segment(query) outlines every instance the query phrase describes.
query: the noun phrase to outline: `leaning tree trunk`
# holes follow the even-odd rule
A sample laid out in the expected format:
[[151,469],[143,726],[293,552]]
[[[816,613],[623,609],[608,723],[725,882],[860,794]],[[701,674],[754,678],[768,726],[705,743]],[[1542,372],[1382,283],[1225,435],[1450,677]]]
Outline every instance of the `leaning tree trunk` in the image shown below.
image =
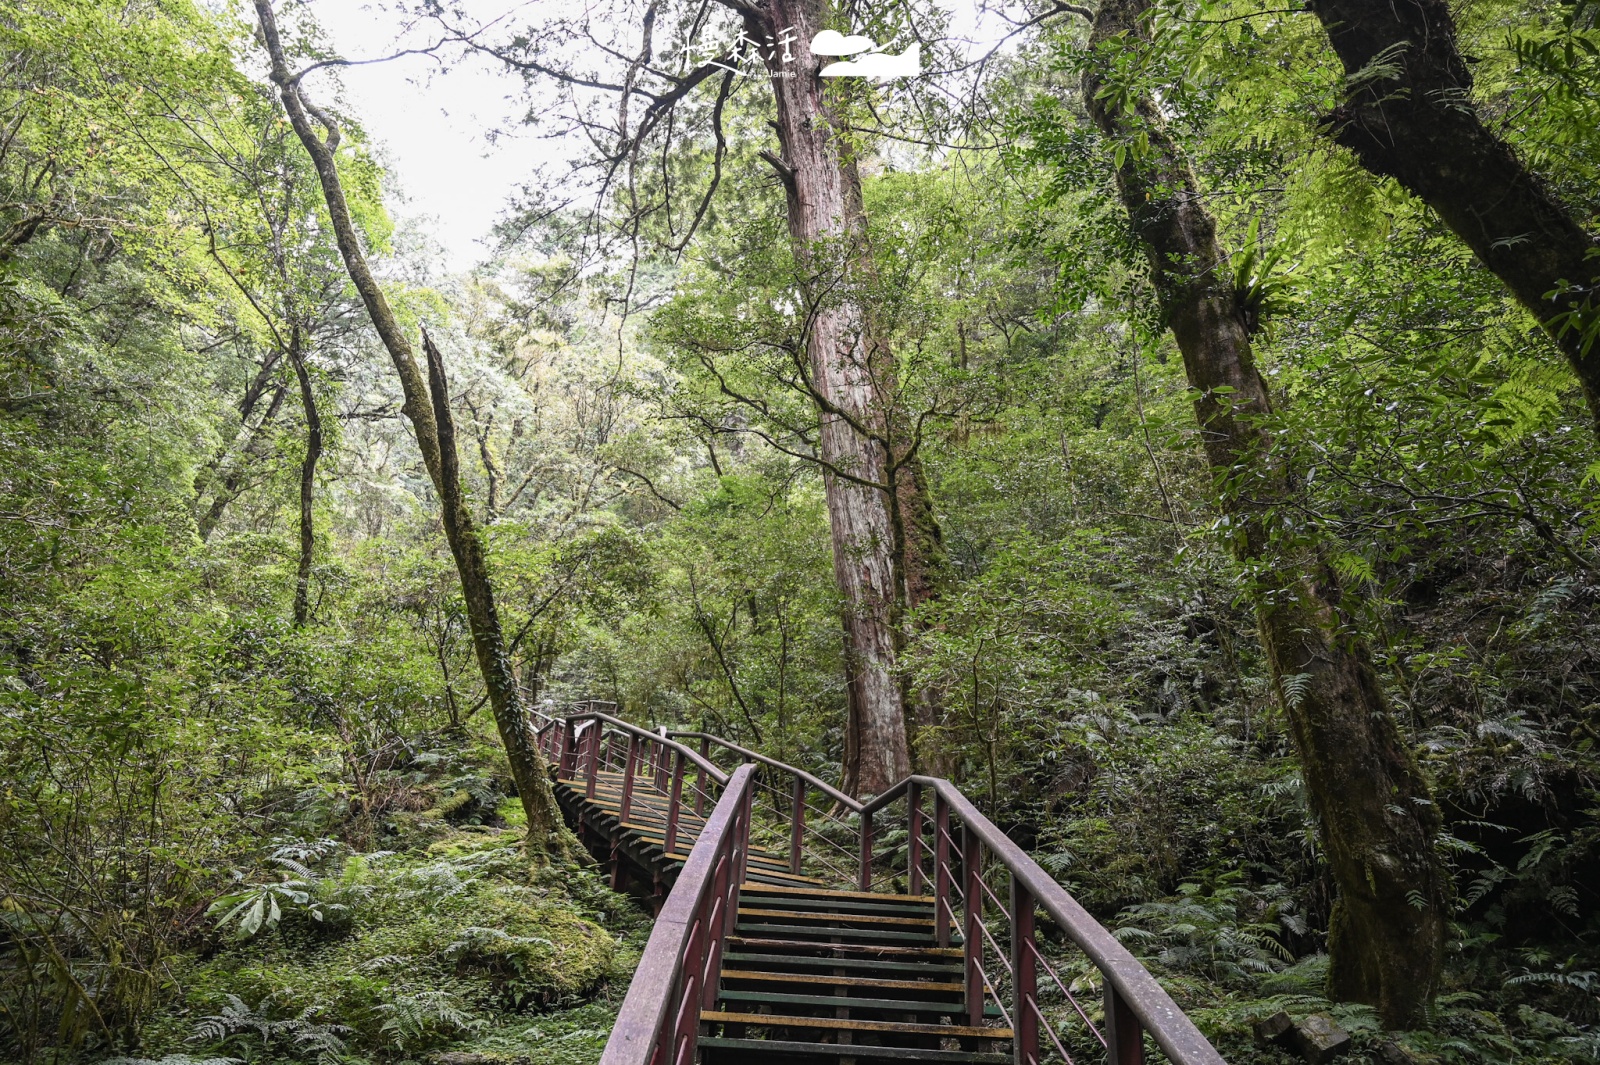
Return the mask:
[[1290,483],[1259,423],[1271,411],[1267,386],[1254,362],[1248,331],[1194,175],[1166,129],[1153,98],[1138,99],[1125,110],[1111,92],[1102,97],[1102,72],[1119,48],[1138,47],[1149,0],[1104,0],[1094,21],[1090,44],[1099,52],[1083,84],[1088,111],[1104,135],[1127,149],[1116,174],[1133,229],[1147,252],[1154,286],[1183,358],[1210,466],[1219,482],[1240,558],[1254,571],[1260,629],[1273,677],[1298,750],[1309,799],[1338,891],[1330,931],[1330,991],[1333,997],[1376,1005],[1386,1026],[1405,1027],[1418,1023],[1437,986],[1445,925],[1446,883],[1432,847],[1439,816],[1416,762],[1398,732],[1366,651],[1340,612],[1350,599],[1316,548],[1294,545],[1294,533],[1277,526],[1272,507],[1288,499]]
[[315,547],[314,500],[316,467],[323,451],[323,429],[312,382],[301,348],[302,340],[300,327],[292,326],[289,347],[289,358],[297,379],[306,427],[306,446],[300,473],[299,520],[300,546],[294,601],[294,626],[299,629],[305,626],[309,618],[309,587]]
[[[898,670],[897,604],[903,602],[904,575],[895,564],[896,535],[884,486],[895,472],[883,446],[857,427],[883,438],[893,396],[893,360],[848,279],[831,293],[809,293],[819,302],[807,340],[810,372],[821,401],[819,445],[833,545],[835,578],[843,600],[850,705],[846,753],[847,780],[857,794],[879,794],[911,772],[904,694]],[[848,144],[835,123],[819,72],[822,63],[809,52],[809,42],[823,25],[821,0],[769,0],[758,9],[745,9],[748,28],[756,37],[776,39],[782,30],[794,30],[793,63],[773,59],[773,85],[782,158],[774,159],[786,186],[790,234],[801,269],[817,281],[864,269],[865,228],[859,176]]]
[[[1451,7],[1443,0],[1311,0],[1308,6],[1324,26],[1347,74],[1345,101],[1324,123],[1335,139],[1352,150],[1369,172],[1392,178],[1429,205],[1540,322],[1577,373],[1592,415],[1600,429],[1600,343],[1585,353],[1581,328],[1600,312],[1596,281],[1600,274],[1600,246],[1546,184],[1523,164],[1513,149],[1483,122],[1471,101],[1473,78],[1459,50]],[[1552,319],[1567,312],[1576,312],[1569,329]]]
[[[296,133],[311,158],[321,184],[337,243],[349,274],[398,373],[404,397],[402,411],[411,422],[420,451],[441,502],[441,518],[461,581],[474,647],[492,711],[528,821],[528,847],[533,853],[568,850],[559,809],[520,701],[498,617],[482,540],[463,498],[453,426],[449,415],[441,359],[424,336],[429,358],[428,376],[419,368],[411,346],[369,268],[346,201],[335,158],[340,133],[330,116],[306,102],[297,80],[289,73],[270,0],[253,0],[271,62],[271,74]],[[325,142],[312,125],[312,116],[328,132]]]

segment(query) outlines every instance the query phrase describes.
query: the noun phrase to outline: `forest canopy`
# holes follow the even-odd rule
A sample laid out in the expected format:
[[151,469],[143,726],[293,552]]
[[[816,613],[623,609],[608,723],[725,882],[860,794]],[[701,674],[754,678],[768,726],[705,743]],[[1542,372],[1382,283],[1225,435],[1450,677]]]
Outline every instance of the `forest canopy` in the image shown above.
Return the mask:
[[[394,0],[394,46],[345,55],[300,0],[0,0],[0,1059],[32,1063],[530,1061],[597,1061],[650,922],[602,881],[562,822],[530,722],[596,700],[633,724],[711,731],[870,797],[914,771],[951,779],[1141,958],[1229,1061],[1290,1062],[1288,1051],[1251,1042],[1252,1020],[1327,1011],[1370,1062],[1600,1061],[1600,509],[1600,5],[1591,0],[1099,1],[942,6],[933,0],[477,4]],[[487,64],[550,157],[506,198],[483,261],[454,270],[343,87],[351,62]],[[823,30],[867,35],[918,73],[822,79],[809,44]]]

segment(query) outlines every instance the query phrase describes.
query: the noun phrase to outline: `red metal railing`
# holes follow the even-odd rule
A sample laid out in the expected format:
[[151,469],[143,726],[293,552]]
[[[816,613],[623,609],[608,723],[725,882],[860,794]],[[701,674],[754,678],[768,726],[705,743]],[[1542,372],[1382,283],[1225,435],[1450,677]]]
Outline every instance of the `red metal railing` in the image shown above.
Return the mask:
[[[913,775],[859,808],[863,860],[859,884],[900,883],[913,895],[932,887],[939,945],[948,945],[960,928],[965,962],[966,1024],[979,1025],[990,1001],[1013,1032],[1014,1058],[1021,1065],[1057,1060],[1067,1063],[1107,1060],[1115,1065],[1137,1065],[1145,1060],[1145,1032],[1174,1065],[1223,1065],[1222,1057],[1142,965],[1062,887],[947,780]],[[905,805],[906,842],[879,852],[873,846],[874,827],[897,802]],[[1039,942],[1036,921],[1041,909],[1076,951],[1076,957],[1049,957]],[[924,809],[927,795],[934,799],[931,819]]]
[[[624,820],[633,788],[650,787],[669,798],[668,851],[675,849],[677,812],[692,802],[697,815],[715,798],[715,807],[662,909],[601,1065],[686,1065],[693,1061],[700,1011],[715,1002],[723,938],[731,929],[753,832],[786,842],[792,868],[851,888],[933,895],[938,946],[963,945],[966,1025],[983,1026],[990,1002],[1012,1032],[1017,1065],[1110,1061],[1111,1065],[1140,1065],[1146,1056],[1145,1032],[1173,1065],[1224,1065],[1223,1059],[1142,965],[1062,887],[947,780],[913,775],[867,803],[851,798],[811,774],[717,737],[697,732],[647,731],[592,709],[564,719],[546,718],[538,730],[540,746],[565,779],[583,782],[592,798],[599,771],[622,771]],[[1039,941],[1037,922],[1041,909],[1071,948],[1047,952]],[[729,773],[711,762],[713,747],[742,761]],[[904,822],[891,821],[889,809],[904,807]],[[698,752],[678,741],[698,741]]]
[[714,1005],[720,979],[723,942],[736,922],[739,891],[745,875],[749,844],[752,786],[756,767],[747,764],[734,771],[657,918],[601,1060],[601,1065],[690,1065],[695,1059],[701,1011]]

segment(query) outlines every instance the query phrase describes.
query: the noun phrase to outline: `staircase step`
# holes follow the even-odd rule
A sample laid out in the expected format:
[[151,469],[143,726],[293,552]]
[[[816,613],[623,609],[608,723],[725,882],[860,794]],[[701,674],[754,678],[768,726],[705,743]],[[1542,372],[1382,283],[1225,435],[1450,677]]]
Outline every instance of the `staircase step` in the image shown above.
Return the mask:
[[[864,955],[874,957],[888,957],[897,956],[930,960],[964,958],[961,947],[905,946],[866,944],[832,943],[825,941],[788,939],[732,935],[727,938],[730,944],[770,951],[776,950],[806,952],[820,951],[842,955]],[[943,964],[959,965],[959,961],[948,961]]]
[[933,923],[931,915],[925,918],[893,916],[832,911],[819,912],[793,909],[771,909],[745,906],[742,899],[738,912],[741,917],[761,918],[768,921],[777,920],[801,922],[823,922],[855,925],[862,924],[905,929],[929,929],[930,936]]
[[1007,1054],[910,1048],[714,1037],[700,1037],[698,1046],[706,1049],[755,1052],[760,1057],[744,1056],[743,1061],[766,1061],[768,1055],[792,1055],[809,1057],[941,1063],[949,1065],[1011,1065],[1013,1057]]
[[[878,990],[900,990],[915,991],[920,994],[963,994],[966,985],[958,981],[888,980],[877,977],[855,977],[826,974],[792,973],[756,970],[724,969],[722,979],[724,983],[772,983],[804,986],[858,988]],[[822,959],[831,964],[837,964],[835,959]]]
[[828,937],[835,936],[858,941],[865,940],[903,944],[935,943],[935,937],[931,930],[925,933],[895,930],[868,929],[833,926],[814,927],[786,924],[750,923],[740,920],[736,926],[737,931],[744,934],[791,935]]
[[741,888],[742,899],[754,905],[819,912],[861,914],[877,914],[889,916],[919,917],[930,924],[934,919],[932,906],[915,902],[895,902],[874,900],[834,899],[823,897],[807,897],[803,889],[778,891],[758,885],[746,885]]
[[1012,1029],[848,1019],[720,1011],[702,1011],[701,1020],[706,1023],[742,1024],[771,1028],[813,1028],[837,1031],[864,1032],[901,1035],[931,1035],[954,1038],[974,1038],[1008,1040],[1012,1038]]
[[811,891],[796,889],[792,891],[775,893],[800,895],[808,898],[849,899],[901,903],[925,903],[931,906],[935,901],[935,896],[837,890]]
[[[798,1005],[882,1012],[929,1014],[941,1016],[965,1016],[965,1002],[942,1002],[908,999],[851,997],[832,995],[811,995],[782,992],[765,992],[730,990],[724,989],[719,992],[719,1001],[782,1005]],[[986,1007],[986,1016],[1001,1017],[998,1007],[991,1004]]]
[[953,965],[911,961],[895,961],[878,958],[827,957],[752,953],[733,951],[724,954],[724,962],[738,962],[744,968],[759,966],[765,968],[769,966],[789,968],[826,968],[850,971],[889,972],[895,973],[925,975],[931,978],[959,976],[963,970],[960,961]]

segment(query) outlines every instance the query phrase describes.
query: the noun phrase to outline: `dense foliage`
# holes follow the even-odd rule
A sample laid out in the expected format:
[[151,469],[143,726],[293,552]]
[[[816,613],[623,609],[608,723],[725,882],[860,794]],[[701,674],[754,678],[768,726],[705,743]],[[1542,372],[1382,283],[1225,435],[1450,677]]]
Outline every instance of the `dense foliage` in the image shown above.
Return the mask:
[[[954,779],[1153,966],[1231,1060],[1279,1060],[1248,1041],[1251,1016],[1330,1007],[1374,1061],[1600,1060],[1600,763],[1600,514],[1593,504],[1600,452],[1576,382],[1547,335],[1432,213],[1323,135],[1346,78],[1306,13],[1213,0],[1160,4],[1152,49],[1117,73],[1118,92],[1156,94],[1215,215],[1275,400],[1269,430],[1295,483],[1283,526],[1324,550],[1353,596],[1347,636],[1370,647],[1403,730],[1435,788],[1454,893],[1444,988],[1423,1030],[1383,1034],[1369,1008],[1323,1000],[1331,890],[1284,719],[1294,680],[1273,686],[1197,433],[1188,385],[1112,184],[1123,151],[1095,134],[1078,95],[1086,28],[1064,12],[994,59],[969,108],[920,109],[886,87],[878,114],[919,124],[863,150],[874,306],[899,358],[900,402],[916,421],[945,551],[938,593],[905,617],[904,683],[937,712],[913,737],[920,764]],[[461,1046],[508,1060],[593,1061],[645,923],[584,868],[527,864],[432,487],[399,412],[400,393],[335,251],[311,168],[281,117],[244,14],[186,0],[13,0],[0,6],[0,1059],[60,1063],[108,1059],[398,1062]],[[726,102],[726,145],[685,132],[670,162],[634,184],[721,182],[694,240],[679,254],[657,216],[634,217],[628,255],[595,247],[593,219],[535,204],[508,226],[496,258],[461,276],[442,276],[425,234],[391,221],[357,115],[340,113],[343,176],[367,245],[406,327],[425,323],[446,354],[469,497],[484,528],[514,668],[529,705],[605,698],[637,722],[702,726],[838,780],[847,700],[827,508],[807,429],[817,414],[789,368],[806,320],[777,177],[755,156],[766,133],[761,101],[741,91]],[[1600,225],[1595,5],[1469,0],[1456,14],[1481,110],[1588,227]],[[323,421],[305,623],[294,620],[308,417]],[[304,58],[326,52],[309,14],[295,8],[294,46]],[[285,351],[290,331],[303,338],[304,391]],[[619,193],[597,209],[612,221],[629,213]]]

